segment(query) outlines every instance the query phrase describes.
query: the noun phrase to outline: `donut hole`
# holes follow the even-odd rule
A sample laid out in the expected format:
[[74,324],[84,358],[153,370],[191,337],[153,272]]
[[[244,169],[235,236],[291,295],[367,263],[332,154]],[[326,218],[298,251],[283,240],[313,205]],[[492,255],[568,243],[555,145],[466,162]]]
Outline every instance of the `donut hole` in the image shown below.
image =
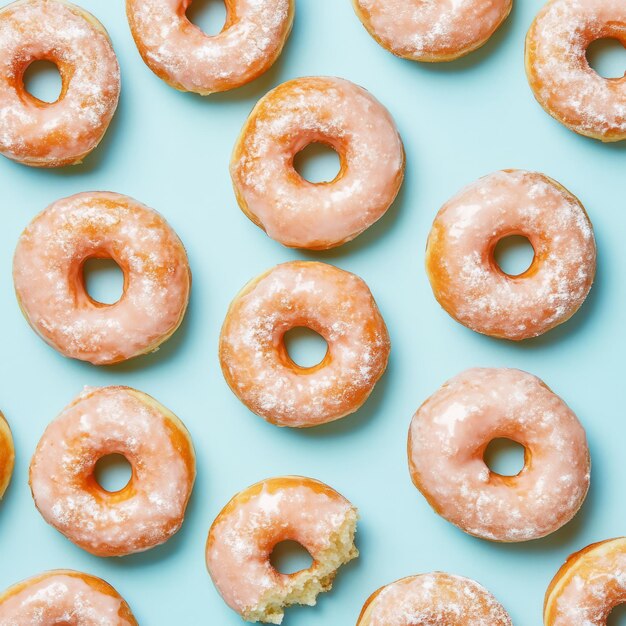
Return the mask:
[[286,332],[283,339],[286,351],[290,359],[298,366],[302,368],[311,368],[320,364],[326,356],[328,349],[328,345],[325,339],[315,331],[309,328],[300,326],[293,328]]
[[186,14],[187,19],[205,33],[210,36],[218,35],[224,28],[227,20],[227,10],[224,0],[193,0],[187,9]]
[[312,142],[297,153],[294,157],[293,162],[293,166],[295,170],[301,177],[309,182],[316,184],[333,181],[338,175],[341,169],[341,160],[339,155],[335,149],[330,145],[322,142]]
[[508,438],[496,438],[489,443],[486,448],[483,457],[484,462],[492,472],[502,476],[515,476],[521,472],[524,466],[525,462],[524,456],[525,450],[524,446]]
[[270,556],[270,562],[276,571],[287,575],[296,573],[310,568],[313,564],[313,560],[306,548],[296,541],[287,540],[279,543],[275,546]]
[[608,616],[606,622],[606,626],[626,626],[626,604],[619,604],[612,609]]
[[500,239],[495,246],[493,254],[495,262],[501,271],[508,276],[517,276],[522,274],[529,269],[534,259],[535,253],[534,248],[527,237],[520,235],[511,235]]
[[89,258],[83,264],[82,272],[85,289],[91,299],[98,303],[110,305],[119,301],[123,293],[124,285],[124,275],[122,270],[118,264],[112,259],[108,258]]
[[607,37],[592,42],[588,48],[586,54],[589,65],[596,73],[605,78],[621,78],[626,75],[626,45],[616,38]]
[[60,97],[62,90],[62,79],[59,68],[55,63],[47,60],[36,60],[31,63],[24,72],[22,80],[23,80],[24,89],[33,97],[43,102],[50,103],[56,102]]
[[96,463],[94,470],[94,478],[101,488],[108,492],[113,493],[120,491],[128,485],[132,476],[132,467],[126,458],[121,454],[110,454],[100,458]]

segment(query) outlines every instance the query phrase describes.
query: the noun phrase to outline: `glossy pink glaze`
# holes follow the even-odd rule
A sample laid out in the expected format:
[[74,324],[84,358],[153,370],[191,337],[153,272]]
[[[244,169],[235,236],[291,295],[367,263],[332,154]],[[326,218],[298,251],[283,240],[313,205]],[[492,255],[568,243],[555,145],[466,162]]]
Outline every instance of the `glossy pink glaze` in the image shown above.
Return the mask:
[[[556,531],[574,516],[584,501],[590,482],[590,458],[584,429],[571,409],[540,380],[533,375],[514,369],[485,369],[469,369],[447,382],[420,407],[413,417],[409,433],[408,455],[412,480],[440,515],[470,534],[495,541],[516,542],[539,538]],[[497,438],[511,439],[526,448],[524,468],[514,477],[504,477],[492,472],[482,458],[488,443]]]
[[[121,556],[148,549],[164,542],[180,529],[195,476],[195,464],[189,436],[181,422],[164,407],[145,394],[126,387],[105,387],[101,388],[86,388],[47,428],[38,445],[30,465],[30,484],[36,506],[46,521],[83,549],[101,556]],[[96,462],[109,454],[122,454],[132,466],[132,479],[122,491],[108,492],[98,485],[93,476]]]
[[[238,200],[245,213],[271,237],[286,246],[318,249],[334,247],[354,238],[383,216],[394,200],[402,183],[404,168],[404,148],[390,113],[366,90],[346,80],[326,77],[310,77],[292,80],[276,88],[259,101],[245,125],[233,152],[230,169]],[[342,166],[339,175],[330,183],[312,183],[302,178],[293,167],[294,155],[315,141],[332,145],[340,155]]]
[[[20,0],[0,9],[0,153],[9,158],[31,166],[54,167],[78,162],[96,147],[102,138],[117,107],[120,89],[120,75],[118,63],[110,41],[104,27],[92,16],[78,7],[61,0]],[[26,92],[23,83],[23,75],[28,66],[36,60],[49,60],[57,65],[62,77],[63,86],[60,99],[53,103],[45,103]]]
[[208,36],[186,18],[186,10],[192,4],[192,0],[127,0],[126,5],[130,26],[136,43],[147,65],[160,77],[177,89],[195,92],[203,95],[233,89],[252,80],[267,70],[279,55],[291,30],[295,8],[293,0],[226,0],[227,18],[224,28],[218,35]]
[[[33,220],[21,236],[14,255],[13,276],[18,301],[28,321],[44,340],[64,355],[99,365],[116,363],[154,350],[177,329],[185,313],[189,296],[191,278],[186,253],[180,240],[162,216],[135,200],[115,193],[91,192],[69,197],[53,203]],[[117,303],[106,305],[93,301],[86,292],[82,275],[83,261],[93,257],[114,259],[125,274],[124,294]]]
[[[541,174],[517,170],[504,170],[486,176],[466,187],[444,205],[435,218],[427,244],[426,265],[434,295],[445,310],[458,321],[473,330],[496,337],[519,340],[537,336],[566,321],[580,308],[591,287],[596,271],[596,248],[592,226],[584,209],[576,198],[556,182]],[[506,275],[496,264],[492,253],[498,241],[511,235],[522,235],[528,238],[534,249],[534,260],[528,270],[518,276]]]

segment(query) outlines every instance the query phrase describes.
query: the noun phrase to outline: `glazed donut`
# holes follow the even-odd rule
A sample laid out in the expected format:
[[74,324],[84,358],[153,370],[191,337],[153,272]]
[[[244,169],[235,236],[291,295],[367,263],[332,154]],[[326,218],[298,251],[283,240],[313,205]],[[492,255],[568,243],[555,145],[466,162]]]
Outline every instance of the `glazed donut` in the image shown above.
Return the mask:
[[15,455],[13,440],[10,428],[3,414],[0,411],[0,498],[1,500],[9,484],[14,467]]
[[[433,292],[440,305],[456,320],[472,330],[494,337],[519,341],[540,335],[569,319],[583,303],[594,280],[596,265],[596,248],[592,227],[584,208],[575,197],[555,181],[541,174],[516,170],[504,170],[486,176],[468,186],[446,203],[436,216],[427,242],[426,267]],[[498,241],[512,235],[522,235],[528,238],[534,250],[534,260],[526,271],[515,277],[501,271],[494,258],[494,250]]]
[[[18,0],[0,10],[0,153],[11,159],[29,166],[42,167],[56,167],[78,163],[96,147],[103,137],[116,110],[120,91],[120,73],[118,63],[106,30],[93,16],[82,9],[63,0]],[[55,103],[49,103],[40,100],[26,91],[23,79],[25,71],[31,63],[40,60],[52,61],[58,68],[62,81],[61,94]]]
[[38,575],[16,584],[9,588],[0,595],[0,626],[53,626],[58,625],[97,626],[138,626],[128,605],[112,586],[99,578],[73,570],[53,570]]
[[[316,480],[300,477],[289,476],[264,480],[237,494],[218,515],[209,532],[206,547],[207,568],[217,589],[227,604],[248,621],[281,624],[285,608],[295,604],[315,606],[317,594],[330,590],[337,571],[341,566],[359,555],[354,543],[357,518],[357,512],[350,502],[330,487]],[[309,568],[292,574],[281,574],[270,564],[270,556],[276,544],[288,540],[296,541],[308,550],[314,562]]]
[[[355,275],[324,263],[295,261],[279,265],[249,282],[231,303],[220,334],[219,354],[222,370],[229,387],[249,409],[269,422],[280,426],[311,427],[339,419],[357,410],[366,400],[386,368],[390,349],[390,342],[385,324],[367,285]],[[291,360],[284,343],[284,334],[294,327],[307,327],[319,333],[329,344],[324,360],[314,367],[301,367]]]
[[133,38],[144,61],[157,76],[176,89],[206,95],[239,87],[255,79],[269,69],[279,56],[292,28],[295,9],[294,0],[225,0],[227,18],[222,31],[216,36],[208,36],[186,18],[186,12],[193,0],[126,0],[126,10]]
[[544,607],[544,626],[606,626],[609,615],[616,606],[626,602],[626,538],[621,537],[593,544],[570,556],[551,582],[546,593]]
[[[90,362],[96,365],[114,364],[155,350],[176,331],[184,316],[189,298],[191,277],[185,250],[180,240],[161,215],[130,198],[115,193],[93,192],[80,194],[54,202],[33,220],[20,237],[14,257],[13,275],[17,299],[29,324],[50,345],[65,356]],[[86,291],[83,275],[83,263],[90,258],[112,258],[124,272],[124,292],[119,301],[110,305],[95,302]]]
[[[180,529],[195,478],[195,457],[190,435],[180,420],[170,411],[146,394],[127,387],[87,388],[48,426],[38,445],[30,465],[30,485],[35,505],[45,520],[78,546],[97,556],[122,556],[146,550],[165,542]],[[109,493],[99,485],[94,476],[95,465],[100,458],[113,454],[122,454],[132,467],[132,477],[124,489]]]
[[484,45],[508,16],[512,7],[512,0],[447,0],[443,2],[431,2],[422,0],[352,0],[357,15],[371,36],[384,48],[397,56],[416,61],[429,62],[451,61],[467,54]]
[[592,69],[587,61],[586,52],[591,43],[598,39],[615,38],[626,47],[626,4],[621,0],[584,0],[576,2],[569,0],[551,0],[541,10],[531,26],[526,39],[526,71],[530,85],[538,102],[550,115],[570,129],[582,135],[608,142],[626,139],[626,75],[621,78],[604,78]]
[[[309,77],[288,81],[271,91],[258,102],[243,128],[235,146],[231,160],[230,169],[237,200],[244,213],[271,237],[285,246],[310,249],[329,249],[353,239],[383,216],[397,195],[403,179],[405,163],[403,145],[391,115],[371,94],[351,82],[337,78]],[[294,169],[294,156],[311,143],[327,144],[339,153],[341,170],[332,182],[311,184]]]
[[473,580],[440,572],[435,572],[404,578],[377,590],[366,602],[356,625],[359,626],[462,626],[512,626],[512,622],[506,611],[493,595]]
[[[412,480],[437,513],[469,534],[485,539],[502,542],[519,542],[540,538],[557,530],[573,518],[585,499],[590,482],[590,458],[584,429],[571,409],[536,376],[514,369],[475,368],[467,370],[447,382],[418,409],[411,422],[408,443],[409,466]],[[525,447],[524,466],[516,476],[504,476],[491,471],[482,458],[487,445],[496,438],[508,438]]]

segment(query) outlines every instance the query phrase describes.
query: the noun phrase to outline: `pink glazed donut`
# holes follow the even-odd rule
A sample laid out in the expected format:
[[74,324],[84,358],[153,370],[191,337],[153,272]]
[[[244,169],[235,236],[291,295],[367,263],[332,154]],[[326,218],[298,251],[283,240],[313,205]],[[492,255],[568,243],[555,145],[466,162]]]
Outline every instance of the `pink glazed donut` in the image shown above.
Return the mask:
[[[20,0],[0,9],[0,154],[26,165],[41,167],[56,167],[78,163],[96,147],[103,137],[116,109],[120,91],[120,73],[118,63],[106,30],[94,17],[82,9],[62,0]],[[23,76],[30,63],[40,60],[52,61],[58,68],[62,79],[61,94],[55,103],[40,101],[25,89]]]
[[174,88],[203,95],[230,90],[248,83],[267,71],[279,56],[291,30],[295,11],[294,0],[225,0],[227,15],[224,27],[218,35],[209,36],[188,20],[185,14],[193,0],[126,0],[126,10],[132,34],[143,60],[154,73]]
[[[571,409],[536,376],[514,369],[470,369],[448,381],[420,407],[413,417],[409,433],[408,448],[409,463],[412,480],[437,513],[469,534],[498,542],[519,542],[540,538],[557,530],[573,518],[585,499],[590,483],[590,458],[584,429]],[[509,438],[525,447],[525,460],[523,469],[515,476],[504,476],[491,471],[482,458],[487,445],[496,438]]]
[[[328,249],[350,241],[382,217],[395,199],[403,179],[405,163],[403,145],[391,115],[370,93],[347,80],[325,77],[311,77],[292,80],[277,87],[259,101],[244,126],[233,151],[230,170],[238,202],[243,212],[272,238],[286,246],[310,249]],[[313,183],[306,180],[295,170],[293,161],[296,154],[312,143],[327,144],[339,153],[341,170],[332,182]]]
[[[122,556],[143,551],[164,543],[180,529],[195,478],[195,456],[190,436],[184,425],[174,414],[148,395],[127,387],[106,387],[85,389],[47,428],[38,445],[30,465],[30,484],[35,504],[45,520],[78,546],[97,556]],[[122,454],[132,467],[132,476],[127,486],[116,492],[109,492],[102,488],[93,476],[98,459],[113,454]]]
[[[442,307],[455,319],[472,330],[488,335],[517,341],[540,335],[569,319],[583,303],[593,283],[596,266],[596,248],[592,227],[584,208],[574,196],[555,181],[542,174],[517,170],[504,170],[486,176],[468,186],[446,203],[436,216],[427,242],[426,267],[434,295]],[[534,260],[524,273],[514,276],[504,273],[494,260],[494,251],[498,241],[512,235],[526,236],[534,249]]]
[[[18,301],[28,322],[45,341],[65,356],[90,362],[97,365],[112,364],[154,351],[175,332],[184,317],[189,297],[191,277],[185,250],[180,240],[161,215],[130,198],[115,193],[92,192],[79,194],[55,202],[36,217],[21,235],[14,257],[13,276]],[[90,258],[112,258],[124,272],[124,290],[119,302],[109,305],[94,301],[86,291],[83,274],[83,263]]]
[[397,56],[417,61],[428,62],[450,61],[469,53],[485,44],[510,13],[513,0],[447,0],[434,2],[422,0],[352,0],[358,17],[373,38],[383,47]]

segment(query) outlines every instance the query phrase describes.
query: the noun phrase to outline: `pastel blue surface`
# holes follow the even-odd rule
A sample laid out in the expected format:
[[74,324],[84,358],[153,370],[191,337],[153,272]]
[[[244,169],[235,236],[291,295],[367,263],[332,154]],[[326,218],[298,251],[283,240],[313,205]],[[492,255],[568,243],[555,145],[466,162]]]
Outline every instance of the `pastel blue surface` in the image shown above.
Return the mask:
[[[121,65],[124,87],[118,112],[101,146],[79,167],[42,171],[0,160],[0,405],[12,425],[17,453],[16,471],[0,511],[0,588],[49,568],[74,568],[104,577],[125,596],[142,626],[240,624],[240,620],[219,598],[204,568],[204,545],[210,522],[233,494],[261,478],[283,474],[311,475],[330,484],[358,505],[362,517],[357,538],[362,558],[341,571],[332,592],[321,596],[317,608],[291,608],[284,623],[289,626],[354,625],[364,600],[379,586],[407,575],[439,569],[475,578],[492,591],[507,608],[517,626],[539,625],[545,588],[567,555],[591,542],[626,533],[624,488],[626,419],[624,412],[624,304],[626,296],[625,197],[626,145],[605,145],[577,136],[551,119],[536,103],[526,81],[523,64],[524,36],[543,0],[518,0],[509,20],[483,49],[460,61],[435,67],[397,59],[378,46],[364,30],[347,0],[298,0],[295,28],[280,60],[268,74],[240,90],[207,98],[176,92],[154,76],[141,61],[129,32],[122,1],[81,0],[109,29]],[[586,503],[574,521],[547,539],[518,545],[499,545],[469,537],[433,513],[409,479],[405,448],[409,421],[416,408],[450,376],[473,365],[519,367],[540,376],[572,406],[587,430],[593,462],[592,487]],[[65,359],[42,342],[25,322],[15,301],[11,276],[12,254],[20,232],[37,212],[58,198],[86,190],[111,190],[131,195],[164,214],[187,246],[194,279],[190,310],[180,331],[155,354],[116,367],[100,368]],[[392,111],[407,150],[407,179],[396,203],[383,219],[354,242],[329,252],[313,253],[284,249],[246,219],[237,207],[228,174],[229,155],[244,120],[257,99],[274,86],[295,76],[338,75],[365,86]],[[494,170],[512,167],[542,171],[561,182],[582,200],[594,224],[599,251],[599,275],[587,302],[571,321],[541,338],[518,344],[488,339],[455,323],[434,301],[422,264],[428,230],[440,205],[464,185]],[[279,262],[295,259],[320,259],[359,274],[370,285],[388,325],[394,346],[388,371],[361,412],[332,425],[305,431],[278,429],[249,412],[231,393],[221,375],[217,355],[219,329],[231,299],[249,279]],[[99,559],[80,550],[44,522],[32,503],[27,480],[29,459],[45,427],[85,385],[129,384],[154,396],[180,416],[193,435],[198,459],[198,478],[183,530],[163,547],[122,559]],[[303,357],[319,345],[298,345]]]

